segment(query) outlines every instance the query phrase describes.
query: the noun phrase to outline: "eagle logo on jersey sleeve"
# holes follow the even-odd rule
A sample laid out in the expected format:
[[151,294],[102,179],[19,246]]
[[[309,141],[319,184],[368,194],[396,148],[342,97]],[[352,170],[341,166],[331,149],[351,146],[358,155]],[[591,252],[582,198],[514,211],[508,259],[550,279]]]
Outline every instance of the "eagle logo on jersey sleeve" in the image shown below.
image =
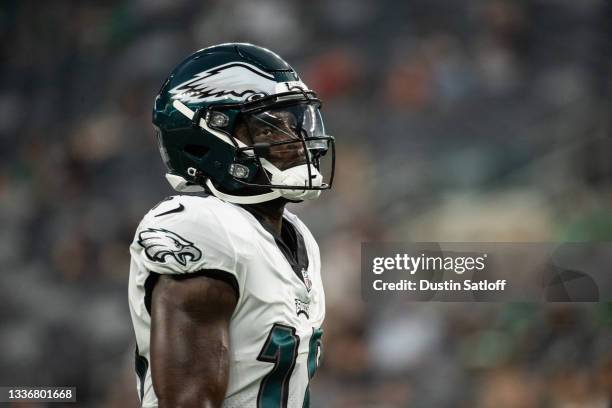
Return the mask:
[[172,259],[176,260],[181,266],[186,266],[188,262],[195,262],[200,260],[202,254],[200,250],[194,246],[194,244],[173,232],[163,229],[149,228],[140,232],[139,237],[138,244],[142,246],[145,250],[146,255],[151,261],[165,263]]

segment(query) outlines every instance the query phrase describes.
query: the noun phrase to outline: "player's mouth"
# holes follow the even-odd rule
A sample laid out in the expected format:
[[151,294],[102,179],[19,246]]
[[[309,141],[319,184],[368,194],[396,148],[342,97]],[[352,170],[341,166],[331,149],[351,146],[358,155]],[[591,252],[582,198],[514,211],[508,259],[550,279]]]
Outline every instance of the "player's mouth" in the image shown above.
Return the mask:
[[300,165],[307,164],[306,154],[301,141],[295,141],[297,142],[274,147],[271,149],[269,157],[270,161],[281,170],[283,170]]

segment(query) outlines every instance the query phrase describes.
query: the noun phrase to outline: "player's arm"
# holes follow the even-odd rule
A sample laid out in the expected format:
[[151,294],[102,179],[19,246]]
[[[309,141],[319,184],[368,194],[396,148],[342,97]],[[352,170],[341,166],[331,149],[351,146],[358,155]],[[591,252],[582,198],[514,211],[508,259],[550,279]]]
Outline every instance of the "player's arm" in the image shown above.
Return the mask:
[[237,301],[236,289],[224,281],[199,274],[185,278],[180,278],[162,275],[155,286],[152,297],[151,360],[151,370],[154,389],[159,401],[159,408],[220,407],[225,396],[228,380],[229,322]]

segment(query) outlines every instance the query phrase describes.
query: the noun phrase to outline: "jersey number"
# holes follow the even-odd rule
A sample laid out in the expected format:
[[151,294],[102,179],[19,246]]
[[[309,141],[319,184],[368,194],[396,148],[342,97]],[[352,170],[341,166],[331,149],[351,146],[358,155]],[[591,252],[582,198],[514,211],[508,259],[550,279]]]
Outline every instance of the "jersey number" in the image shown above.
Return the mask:
[[[273,368],[262,380],[257,399],[259,408],[287,407],[289,382],[296,362],[300,340],[295,328],[280,324],[274,324],[262,349],[259,354],[257,360],[274,364]],[[313,377],[318,366],[318,358],[320,354],[322,329],[314,329],[310,340],[307,366],[309,380]],[[304,400],[303,407],[309,407],[309,387],[307,387]]]

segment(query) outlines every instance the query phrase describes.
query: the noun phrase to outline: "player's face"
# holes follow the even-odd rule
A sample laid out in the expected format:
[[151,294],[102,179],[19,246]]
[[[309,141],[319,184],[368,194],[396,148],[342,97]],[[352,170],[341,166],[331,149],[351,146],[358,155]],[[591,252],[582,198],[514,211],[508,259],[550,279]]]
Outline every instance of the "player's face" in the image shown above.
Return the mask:
[[248,144],[270,143],[270,149],[266,159],[282,170],[299,165],[307,163],[307,154],[311,154],[304,146],[310,146],[312,142],[304,141],[311,136],[316,136],[323,133],[322,124],[317,107],[309,105],[296,106],[269,110],[250,115],[246,117],[241,131],[237,132],[237,137]]
[[273,111],[269,112],[264,112],[254,117],[247,121],[254,143],[266,143],[291,142],[278,145],[271,146],[268,158],[270,161],[282,170],[305,163],[306,157],[304,146],[299,135],[298,124],[296,118],[291,112],[283,111]]

